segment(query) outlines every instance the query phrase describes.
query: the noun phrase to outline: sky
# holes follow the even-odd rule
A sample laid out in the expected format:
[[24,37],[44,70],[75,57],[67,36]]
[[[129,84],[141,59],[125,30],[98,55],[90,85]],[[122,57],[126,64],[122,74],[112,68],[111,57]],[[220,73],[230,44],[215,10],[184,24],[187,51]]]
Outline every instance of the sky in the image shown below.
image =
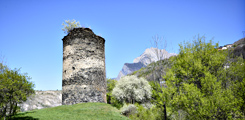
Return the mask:
[[33,79],[29,80],[35,84],[35,90],[62,90],[62,84],[63,47],[62,38],[66,35],[62,30],[62,23],[66,20],[70,20],[74,19],[79,22],[84,27],[90,27],[95,34],[102,36],[105,40],[106,74],[106,78],[115,78],[125,63],[132,63],[135,58],[139,56],[148,48],[152,47],[151,41],[153,36],[157,35],[167,42],[167,51],[171,53],[178,53],[179,48],[178,44],[185,41],[190,41],[199,34],[201,36],[205,35],[206,40],[212,40],[220,45],[231,44],[244,37],[243,31],[245,31],[245,0],[150,0],[125,0],[121,1],[115,0],[63,0],[0,0],[0,57],[9,68],[21,68],[21,73],[27,73]]

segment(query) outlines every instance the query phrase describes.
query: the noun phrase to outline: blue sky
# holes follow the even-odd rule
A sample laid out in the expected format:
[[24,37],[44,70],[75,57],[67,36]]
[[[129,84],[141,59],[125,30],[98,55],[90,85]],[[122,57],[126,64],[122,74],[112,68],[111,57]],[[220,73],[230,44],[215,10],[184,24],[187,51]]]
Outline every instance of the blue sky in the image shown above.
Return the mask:
[[245,31],[245,0],[153,0],[149,1],[139,0],[120,1],[114,0],[90,0],[86,1],[80,0],[26,0],[0,0],[0,56],[4,56],[7,65],[11,68],[21,68],[21,72],[26,72],[32,77],[31,81],[35,83],[35,90],[51,90],[62,89],[62,57],[63,51],[61,39],[65,36],[64,32],[60,29],[64,26],[60,25],[67,19],[74,19],[80,22],[83,26],[91,28],[95,34],[102,36],[106,41],[105,45],[106,65],[106,70],[107,78],[112,78],[117,76],[124,63],[132,63],[133,59],[141,55],[145,49],[151,47],[150,41],[154,35],[162,36],[167,42],[167,51],[178,53],[178,44],[184,41],[192,40],[195,35],[205,35],[208,40],[214,38],[213,41],[223,45],[233,43],[243,37],[242,31]]

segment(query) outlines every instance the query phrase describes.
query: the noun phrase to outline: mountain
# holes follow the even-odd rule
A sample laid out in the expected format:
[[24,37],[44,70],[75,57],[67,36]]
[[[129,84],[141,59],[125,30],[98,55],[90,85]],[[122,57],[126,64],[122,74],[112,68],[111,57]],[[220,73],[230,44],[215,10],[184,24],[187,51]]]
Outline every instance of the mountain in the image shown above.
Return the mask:
[[116,80],[120,80],[120,78],[129,74],[142,68],[142,67],[146,67],[149,64],[153,62],[157,62],[156,61],[165,59],[170,57],[173,56],[178,55],[174,53],[168,53],[166,50],[162,49],[161,50],[156,48],[149,48],[145,50],[143,54],[142,54],[138,57],[133,60],[133,63],[126,63],[124,64],[122,69],[119,73],[116,79]]

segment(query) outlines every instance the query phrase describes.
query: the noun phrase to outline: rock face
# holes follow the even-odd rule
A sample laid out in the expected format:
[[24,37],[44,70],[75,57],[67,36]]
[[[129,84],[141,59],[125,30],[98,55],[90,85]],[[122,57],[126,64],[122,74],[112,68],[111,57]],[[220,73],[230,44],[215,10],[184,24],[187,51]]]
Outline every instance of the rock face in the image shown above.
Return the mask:
[[106,85],[105,62],[105,52],[104,47],[105,41],[102,37],[95,35],[91,29],[87,28],[74,28],[68,35],[63,38],[63,65],[62,88],[62,105],[69,105],[78,103],[89,102],[106,102]]
[[125,63],[122,69],[119,73],[116,79],[116,80],[120,80],[120,78],[140,69],[143,67],[145,67],[149,64],[153,62],[155,62],[159,60],[164,60],[162,59],[168,58],[175,55],[178,55],[174,53],[169,53],[165,50],[164,49],[160,50],[156,48],[149,48],[145,50],[143,54],[138,57],[134,59],[133,63]]
[[117,78],[115,79],[118,80],[122,77],[133,72],[138,70],[142,68],[143,67],[145,67],[145,65],[140,62],[136,63],[125,63],[122,69],[119,73]]
[[53,107],[60,106],[62,102],[62,92],[61,90],[57,91],[54,90],[50,91],[52,90],[48,91],[35,91],[35,94],[30,96],[30,97],[27,98],[27,102],[26,100],[24,103],[17,105],[21,107],[20,108],[21,112],[29,111],[35,109],[39,109]]

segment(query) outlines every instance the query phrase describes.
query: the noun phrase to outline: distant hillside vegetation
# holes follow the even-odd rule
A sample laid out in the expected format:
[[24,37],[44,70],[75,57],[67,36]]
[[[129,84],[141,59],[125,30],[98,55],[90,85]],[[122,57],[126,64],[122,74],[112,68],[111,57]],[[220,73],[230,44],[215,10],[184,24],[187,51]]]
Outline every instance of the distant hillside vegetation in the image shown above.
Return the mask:
[[[145,67],[140,69],[141,70],[135,71],[132,73],[128,75],[135,75],[139,77],[143,77],[147,79],[149,81],[156,81],[161,82],[159,81],[164,81],[162,77],[162,76],[166,74],[167,69],[171,68],[171,63],[170,65],[169,59],[163,59],[165,60],[156,61],[158,62],[153,62]],[[171,56],[174,57],[176,56]]]
[[234,45],[238,45],[245,44],[245,38],[242,38],[237,41],[232,44]]
[[243,55],[243,59],[245,59],[245,38],[243,38],[239,40],[235,42],[234,42],[233,46],[235,46],[233,53],[237,56]]

